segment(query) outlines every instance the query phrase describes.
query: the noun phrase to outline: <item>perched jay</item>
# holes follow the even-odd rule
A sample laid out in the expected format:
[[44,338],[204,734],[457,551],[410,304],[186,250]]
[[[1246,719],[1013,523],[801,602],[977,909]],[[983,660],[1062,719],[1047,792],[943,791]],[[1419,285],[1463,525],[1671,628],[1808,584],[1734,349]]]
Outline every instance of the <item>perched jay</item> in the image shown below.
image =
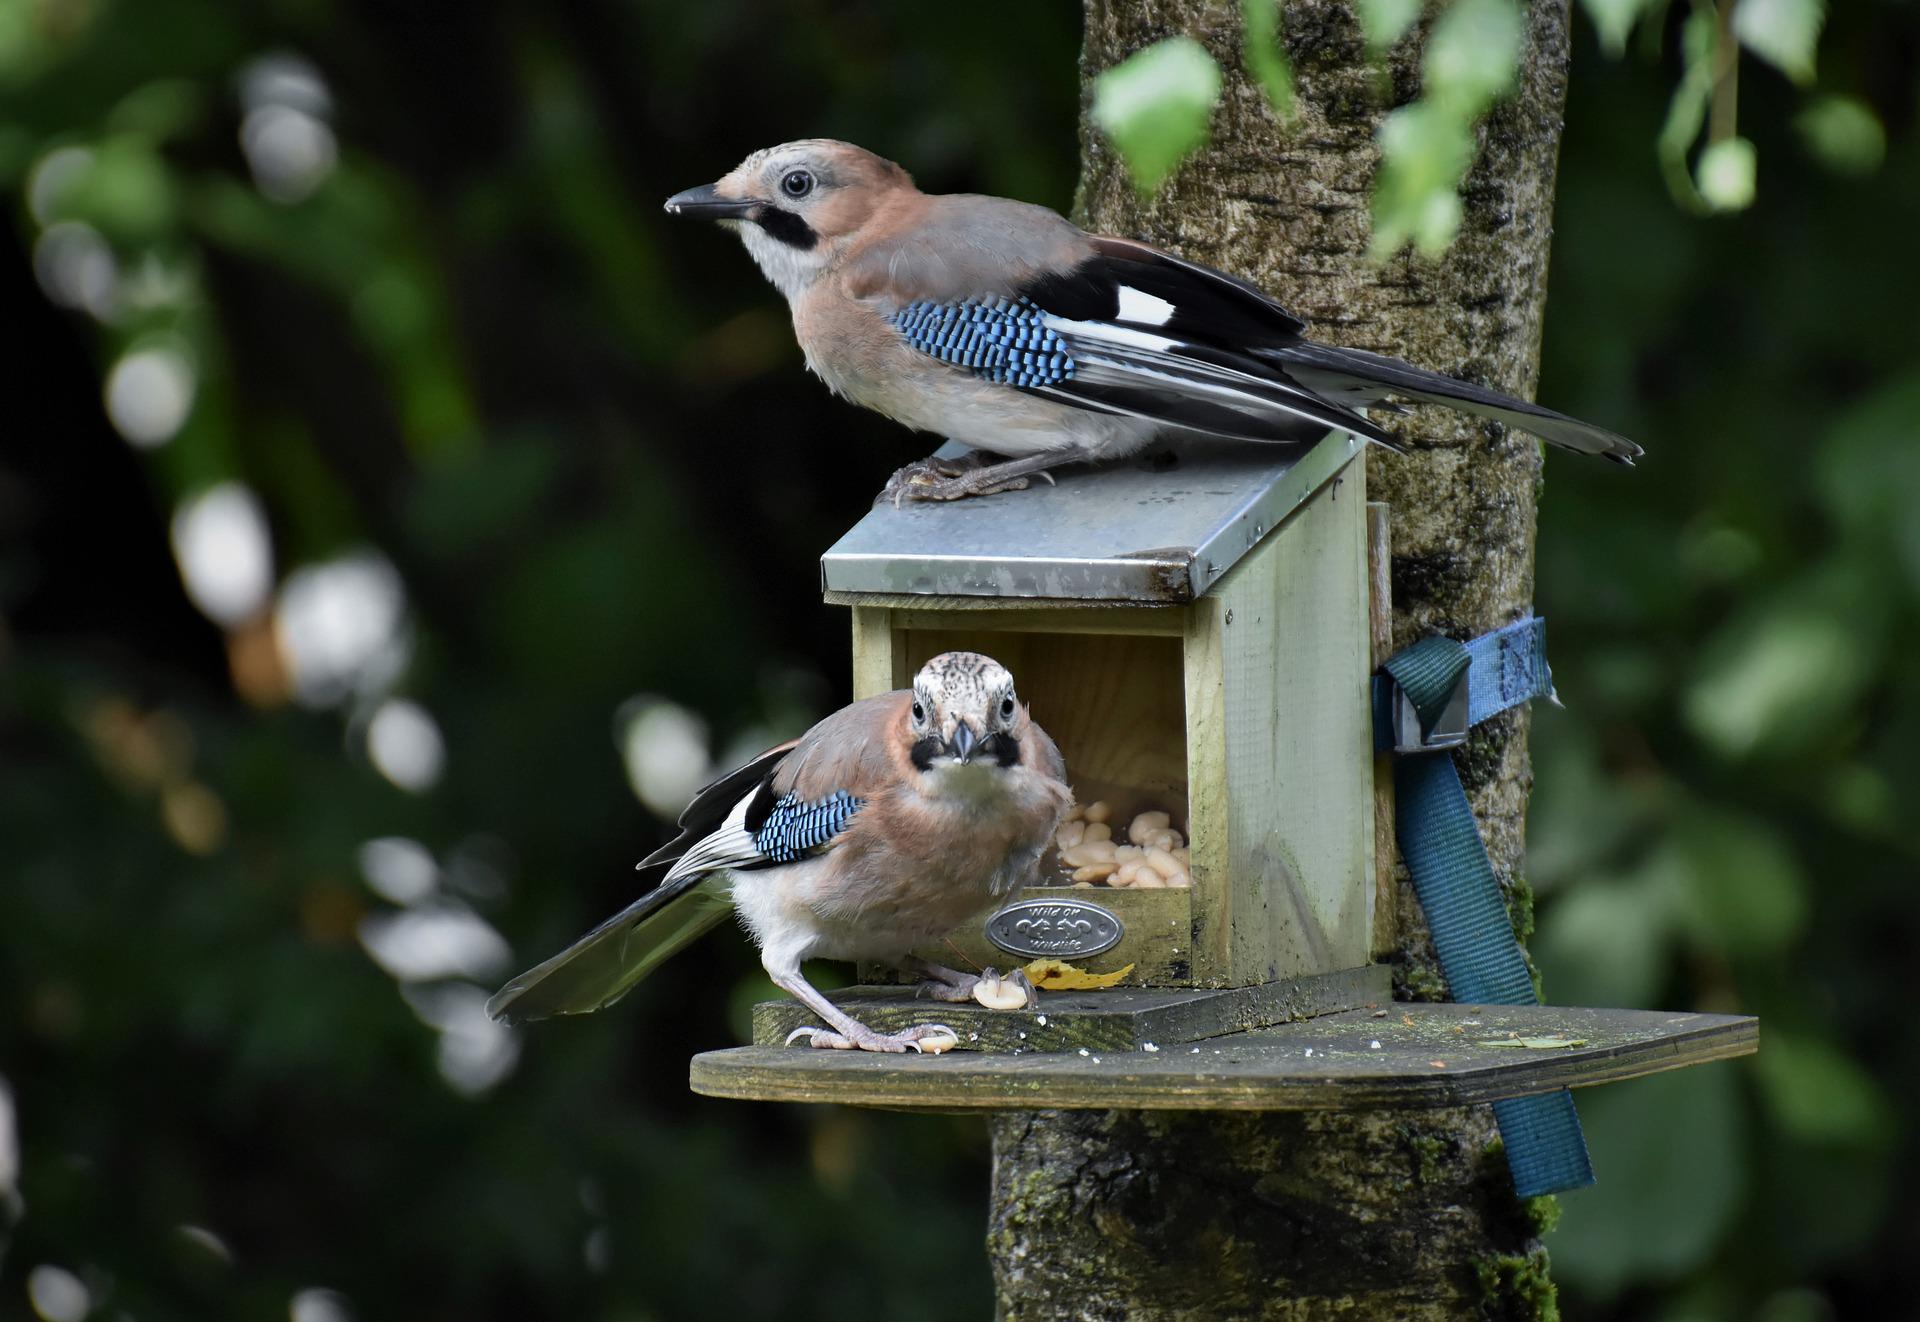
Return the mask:
[[974,652],[949,652],[928,661],[910,688],[856,702],[702,789],[680,819],[681,834],[638,866],[657,885],[631,905],[552,959],[508,982],[488,1003],[489,1014],[510,1023],[599,1009],[616,1001],[663,961],[736,910],[758,945],[769,976],[832,1027],[797,1030],[816,1046],[888,1052],[943,1049],[958,1037],[942,1024],[922,1024],[892,1035],[876,1032],[846,1014],[804,980],[801,961],[813,957],[886,962],[922,974],[937,1000],[964,1001],[993,970],[975,976],[912,959],[907,951],[949,932],[990,900],[1029,880],[1071,800],[1059,751],[1016,696],[1012,677],[998,662]]
[[712,219],[736,229],[759,268],[787,298],[806,363],[833,391],[912,428],[935,432],[1007,461],[963,467],[930,460],[899,470],[885,493],[895,499],[950,499],[1024,486],[1028,477],[1068,462],[1122,458],[1171,429],[1253,441],[1307,442],[1337,428],[1391,447],[1391,438],[1359,411],[1388,394],[1505,422],[1559,446],[1629,463],[1642,450],[1626,438],[1542,407],[1374,353],[1304,340],[1305,324],[1244,280],[1125,239],[1089,235],[1045,207],[985,195],[924,195],[900,166],[843,141],[805,140],[756,152],[717,183],[679,193],[665,203],[672,214]]

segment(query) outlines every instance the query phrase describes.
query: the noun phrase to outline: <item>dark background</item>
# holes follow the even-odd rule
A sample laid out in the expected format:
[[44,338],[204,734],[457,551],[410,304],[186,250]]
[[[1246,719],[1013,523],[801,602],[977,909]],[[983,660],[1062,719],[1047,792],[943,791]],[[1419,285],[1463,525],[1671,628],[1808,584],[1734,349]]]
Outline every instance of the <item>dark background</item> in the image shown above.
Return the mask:
[[[735,1040],[764,981],[745,941],[722,931],[607,1014],[499,1037],[478,1022],[478,994],[626,901],[632,864],[665,830],[628,784],[635,756],[660,810],[700,764],[794,732],[847,697],[846,619],[819,605],[814,560],[923,440],[833,401],[803,370],[780,303],[728,236],[670,224],[659,201],[781,138],[847,136],[907,164],[927,189],[993,191],[1066,208],[1075,178],[1078,8],[1061,4],[748,3],[23,0],[0,7],[0,171],[10,216],[0,262],[10,343],[0,478],[0,1318],[58,1315],[76,1280],[101,1318],[277,1318],[979,1318],[987,1313],[984,1134],[978,1122],[708,1102],[685,1091],[686,1057]],[[1861,178],[1816,166],[1793,131],[1799,93],[1757,63],[1742,80],[1742,130],[1760,146],[1760,201],[1739,218],[1695,220],[1666,198],[1653,156],[1674,57],[1600,55],[1582,20],[1567,118],[1541,398],[1635,436],[1650,454],[1631,474],[1556,453],[1548,462],[1537,589],[1567,710],[1538,713],[1530,877],[1542,895],[1536,950],[1554,1000],[1761,1013],[1762,1056],[1582,1095],[1601,1185],[1568,1198],[1551,1246],[1570,1318],[1877,1318],[1912,1309],[1919,1043],[1904,999],[1920,916],[1913,807],[1920,798],[1920,342],[1914,316],[1916,10],[1891,1],[1837,6],[1822,44],[1820,87],[1866,97],[1889,127],[1886,164]],[[168,537],[182,503],[228,480],[254,493],[269,526],[279,602],[215,625],[187,597]],[[404,587],[402,622],[328,694],[324,664],[288,641],[289,577],[315,566],[364,592],[369,553]],[[116,363],[154,353],[192,373],[192,410],[164,445],[130,446],[102,406]],[[444,764],[403,790],[368,756],[368,732],[423,710],[440,734]],[[121,381],[152,406],[152,372]]]

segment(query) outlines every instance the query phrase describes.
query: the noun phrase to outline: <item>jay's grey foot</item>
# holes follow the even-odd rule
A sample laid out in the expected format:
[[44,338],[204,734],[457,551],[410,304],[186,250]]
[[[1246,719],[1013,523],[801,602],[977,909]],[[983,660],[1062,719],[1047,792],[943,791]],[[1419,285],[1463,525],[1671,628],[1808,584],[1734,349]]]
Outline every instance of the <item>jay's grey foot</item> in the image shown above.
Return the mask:
[[950,460],[933,457],[909,464],[896,471],[876,499],[875,504],[890,501],[896,508],[908,501],[938,501],[1026,488],[1030,481],[1024,476],[982,482],[982,475],[993,473],[1000,465],[991,464],[977,451],[962,459]]
[[891,500],[897,508],[903,501],[946,501],[1028,488],[1031,477],[1039,476],[1051,484],[1053,480],[1047,469],[1085,457],[1075,452],[1036,455],[994,463],[985,463],[977,452],[958,462],[930,458],[898,470],[875,502]]
[[959,1036],[952,1028],[938,1024],[915,1025],[895,1034],[883,1034],[850,1020],[847,1031],[809,1027],[795,1029],[786,1039],[787,1046],[802,1038],[815,1048],[868,1051],[897,1054],[912,1051],[927,1054],[940,1054],[958,1045]]
[[987,1008],[1002,1009],[1035,1009],[1039,1003],[1038,992],[1023,969],[1017,969],[1004,976],[992,968],[986,968],[978,975],[960,973],[929,964],[925,970],[929,978],[919,988],[936,1000],[946,1002],[975,1002]]

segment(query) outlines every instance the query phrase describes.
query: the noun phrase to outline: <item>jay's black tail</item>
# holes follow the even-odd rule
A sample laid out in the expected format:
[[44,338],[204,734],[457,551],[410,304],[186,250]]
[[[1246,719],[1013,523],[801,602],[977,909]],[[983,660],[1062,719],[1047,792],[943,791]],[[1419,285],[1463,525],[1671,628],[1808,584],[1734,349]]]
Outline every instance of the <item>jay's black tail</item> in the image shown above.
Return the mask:
[[1291,344],[1250,350],[1258,357],[1283,365],[1288,373],[1308,389],[1333,395],[1390,394],[1413,401],[1435,404],[1501,422],[1560,447],[1629,464],[1643,453],[1639,445],[1611,431],[1475,384],[1428,371],[1388,356],[1300,340]]

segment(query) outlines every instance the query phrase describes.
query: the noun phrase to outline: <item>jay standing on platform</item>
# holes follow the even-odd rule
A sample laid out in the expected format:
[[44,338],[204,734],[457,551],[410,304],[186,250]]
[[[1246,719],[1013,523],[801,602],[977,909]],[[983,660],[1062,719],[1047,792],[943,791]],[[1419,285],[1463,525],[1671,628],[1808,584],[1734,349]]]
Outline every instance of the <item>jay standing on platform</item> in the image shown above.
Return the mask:
[[1306,325],[1249,282],[1129,240],[1089,235],[1047,208],[984,195],[924,195],[901,167],[859,147],[833,140],[807,140],[758,151],[717,183],[677,194],[665,204],[669,213],[718,221],[737,230],[757,265],[788,300],[806,363],[835,393],[908,426],[958,440],[976,451],[972,465],[929,460],[900,469],[882,495],[894,499],[949,499],[1017,488],[1059,464],[1123,458],[1168,431],[1252,441],[1311,443],[1333,428],[1398,448],[1361,410],[1390,395],[1498,420],[1559,446],[1630,463],[1642,450],[1626,438],[1542,407],[1374,353],[1318,344],[1301,337]]
[[[888,1052],[944,1050],[958,1042],[951,1028],[930,1023],[883,1035],[851,1018],[805,981],[800,965],[809,957],[880,961],[920,972],[937,1000],[964,1001],[996,973],[966,974],[908,957],[909,950],[944,936],[994,898],[1030,881],[1071,799],[1059,750],[1018,699],[1009,672],[977,652],[949,652],[931,659],[911,687],[854,703],[704,788],[680,818],[681,835],[638,865],[654,888],[565,951],[508,983],[488,1004],[489,1014],[509,1024],[611,1005],[655,967],[735,911],[758,944],[769,976],[831,1027],[796,1031],[815,1046]],[[1032,985],[1016,974],[1033,1002]]]

